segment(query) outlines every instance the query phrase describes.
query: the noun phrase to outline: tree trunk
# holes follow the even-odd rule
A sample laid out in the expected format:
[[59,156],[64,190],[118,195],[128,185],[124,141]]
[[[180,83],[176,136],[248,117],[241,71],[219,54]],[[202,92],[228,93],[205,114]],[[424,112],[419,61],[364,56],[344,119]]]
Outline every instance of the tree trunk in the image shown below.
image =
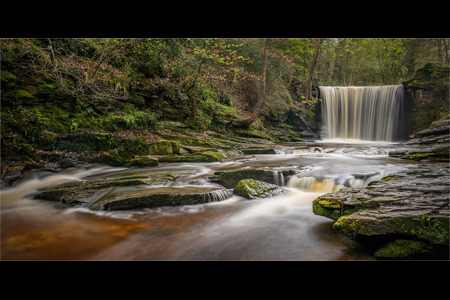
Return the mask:
[[266,38],[263,55],[262,71],[262,75],[260,91],[257,101],[254,108],[253,112],[250,117],[241,121],[237,121],[233,123],[235,126],[242,127],[248,127],[255,121],[259,114],[259,111],[262,105],[264,97],[265,91],[266,76],[267,58],[267,52],[270,41],[270,38]]
[[318,39],[316,37],[314,40],[314,53],[310,61],[308,76],[305,87],[305,94],[306,100],[312,100],[312,84],[315,66],[318,60],[319,55],[321,46],[324,40],[323,38]]

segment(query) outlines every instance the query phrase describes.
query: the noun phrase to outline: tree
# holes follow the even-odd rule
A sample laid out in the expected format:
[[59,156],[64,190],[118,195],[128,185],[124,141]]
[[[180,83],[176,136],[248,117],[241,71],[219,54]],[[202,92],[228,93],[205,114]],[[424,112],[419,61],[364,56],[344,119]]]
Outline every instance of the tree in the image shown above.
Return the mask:
[[308,56],[309,56],[309,60],[308,75],[305,85],[305,91],[306,95],[305,96],[307,100],[312,100],[312,91],[313,79],[315,68],[316,65],[320,54],[322,45],[325,39],[323,38],[314,38],[312,42],[313,42],[313,51],[310,52]]
[[261,106],[263,103],[265,91],[266,79],[267,56],[269,44],[271,39],[270,38],[266,38],[264,46],[262,62],[262,66],[261,83],[257,101],[254,108],[253,112],[249,117],[245,119],[240,121],[234,122],[234,126],[235,125],[239,127],[249,127],[256,119],[258,117]]

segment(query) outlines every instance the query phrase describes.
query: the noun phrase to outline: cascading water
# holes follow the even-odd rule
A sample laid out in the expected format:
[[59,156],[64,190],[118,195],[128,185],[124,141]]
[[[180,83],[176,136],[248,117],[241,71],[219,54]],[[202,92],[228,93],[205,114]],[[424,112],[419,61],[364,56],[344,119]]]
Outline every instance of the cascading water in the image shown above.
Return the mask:
[[407,106],[405,102],[406,96],[402,85],[390,85],[388,86],[344,87],[319,87],[321,102],[323,133],[323,139],[350,139],[376,141],[384,141],[391,142],[406,139],[408,134],[408,117]]

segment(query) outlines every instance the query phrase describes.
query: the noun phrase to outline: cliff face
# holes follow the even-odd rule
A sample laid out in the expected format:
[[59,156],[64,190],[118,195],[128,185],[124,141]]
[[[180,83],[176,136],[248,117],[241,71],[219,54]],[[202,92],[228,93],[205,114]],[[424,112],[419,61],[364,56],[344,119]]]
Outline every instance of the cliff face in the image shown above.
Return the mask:
[[445,118],[449,112],[449,67],[438,67],[435,65],[430,63],[417,70],[413,78],[402,83],[406,90],[412,103],[412,127],[413,133],[411,137],[414,137],[418,132],[428,128],[432,122]]

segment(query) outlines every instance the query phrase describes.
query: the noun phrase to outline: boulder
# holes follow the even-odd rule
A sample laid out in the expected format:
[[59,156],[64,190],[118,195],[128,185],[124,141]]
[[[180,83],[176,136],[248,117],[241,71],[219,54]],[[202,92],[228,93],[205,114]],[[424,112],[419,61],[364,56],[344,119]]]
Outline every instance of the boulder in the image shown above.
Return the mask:
[[251,179],[243,179],[237,184],[233,191],[233,194],[241,196],[250,199],[263,198],[272,197],[284,194],[288,192],[288,190],[279,186],[265,182]]

